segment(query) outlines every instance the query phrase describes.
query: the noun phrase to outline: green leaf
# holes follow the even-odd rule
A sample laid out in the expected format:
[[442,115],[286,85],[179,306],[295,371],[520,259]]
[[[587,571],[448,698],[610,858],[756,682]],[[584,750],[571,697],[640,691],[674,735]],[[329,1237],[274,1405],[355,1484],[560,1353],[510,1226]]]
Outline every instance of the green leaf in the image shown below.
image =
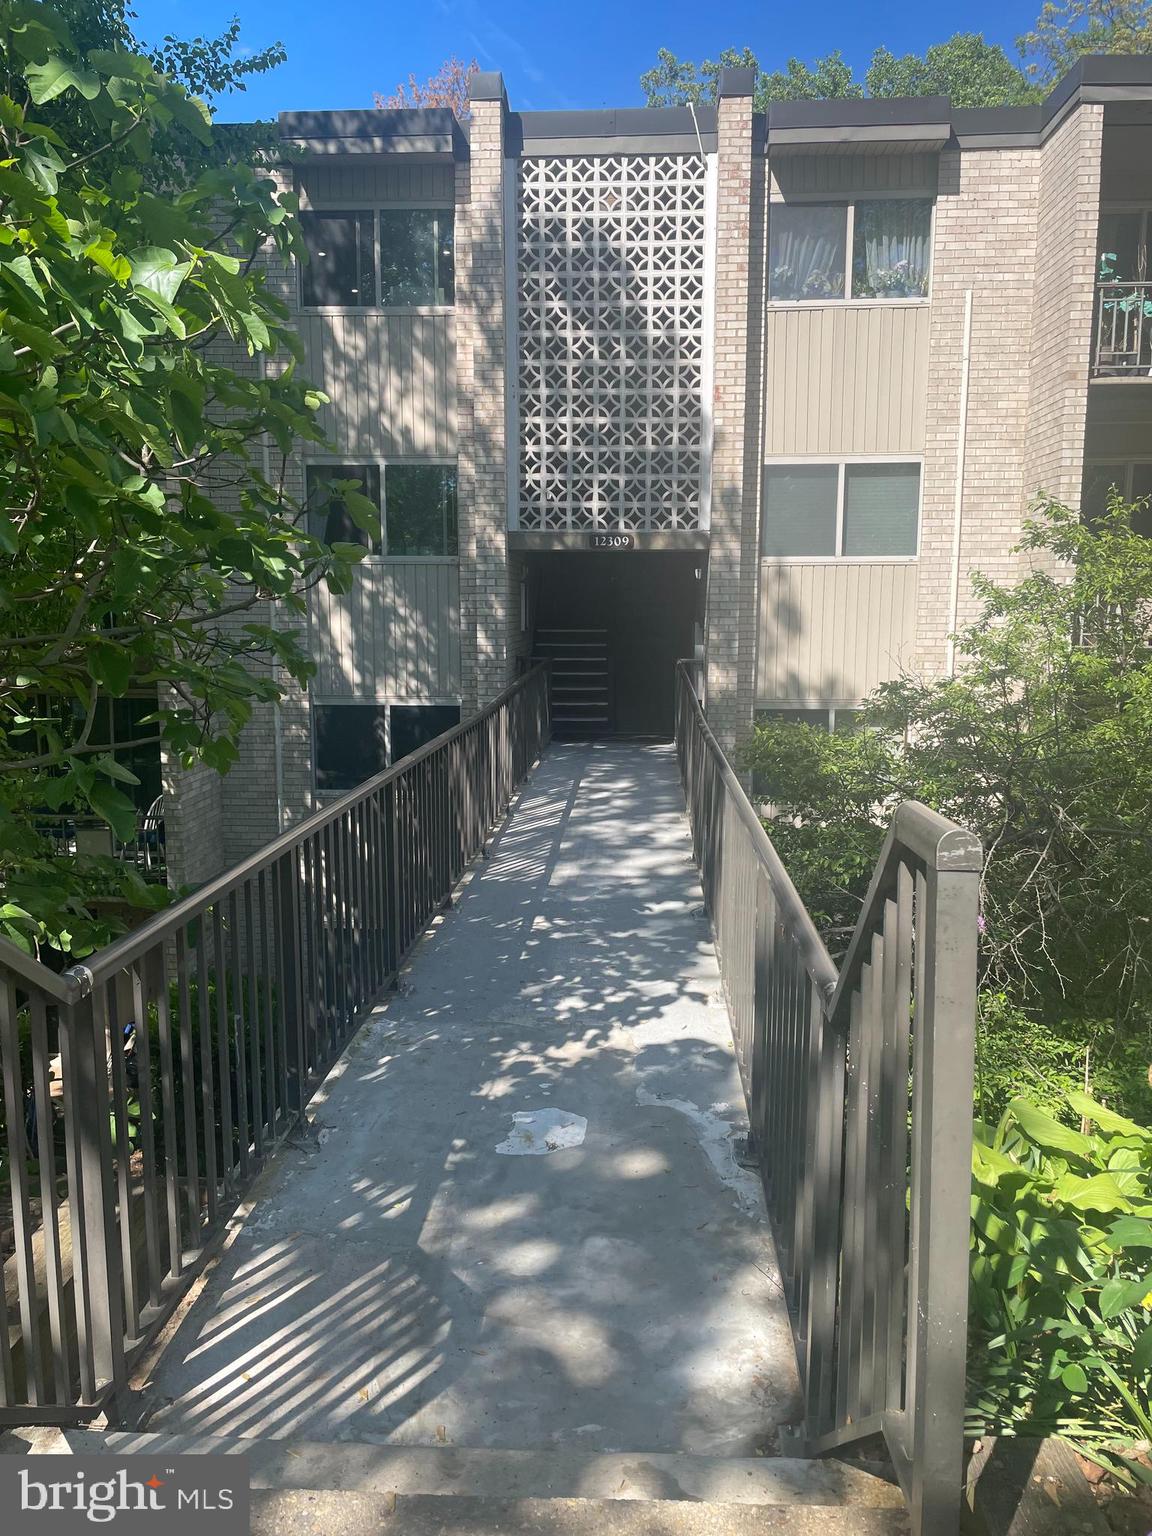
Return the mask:
[[121,842],[129,842],[134,838],[136,831],[136,811],[133,802],[111,784],[97,781],[87,793],[87,799],[93,810],[110,825]]
[[1107,1133],[1152,1140],[1152,1134],[1145,1128],[1107,1108],[1079,1090],[1067,1093],[1068,1104],[1083,1118],[1090,1120]]
[[175,253],[163,247],[140,247],[130,252],[131,280],[135,288],[144,289],[164,300],[169,305],[173,304],[181,286],[191,267],[191,262],[181,262]]
[[100,642],[92,647],[90,663],[93,677],[113,697],[123,696],[131,684],[134,668],[134,661],[131,653],[123,647],[109,642]]
[[126,767],[109,754],[101,754],[95,758],[95,766],[110,778],[116,781],[129,784],[134,786],[140,783],[139,778]]
[[1152,1323],[1150,1323],[1137,1338],[1133,1347],[1132,1362],[1134,1371],[1142,1375],[1152,1370]]
[[1069,1153],[1082,1158],[1091,1158],[1095,1151],[1092,1141],[1087,1137],[1063,1124],[1024,1098],[1018,1097],[1009,1102],[1008,1111],[1031,1141],[1046,1149],[1064,1153]]
[[1068,1391],[1079,1396],[1088,1390],[1088,1378],[1080,1365],[1073,1362],[1064,1367],[1060,1376],[1062,1383]]
[[1108,1281],[1101,1289],[1099,1303],[1101,1317],[1107,1322],[1131,1307],[1138,1305],[1152,1290],[1152,1273],[1140,1279],[1135,1280],[1118,1276]]
[[67,90],[75,90],[88,101],[94,100],[101,90],[101,82],[96,74],[73,63],[56,57],[51,57],[43,64],[28,64],[24,70],[31,98],[37,105],[53,100]]
[[1132,1211],[1133,1206],[1111,1173],[1098,1174],[1090,1178],[1082,1178],[1070,1173],[1058,1178],[1052,1188],[1053,1195],[1064,1203],[1080,1210],[1093,1210],[1108,1214]]
[[1108,1229],[1108,1240],[1113,1249],[1120,1250],[1138,1248],[1152,1248],[1152,1221],[1134,1216],[1124,1216]]

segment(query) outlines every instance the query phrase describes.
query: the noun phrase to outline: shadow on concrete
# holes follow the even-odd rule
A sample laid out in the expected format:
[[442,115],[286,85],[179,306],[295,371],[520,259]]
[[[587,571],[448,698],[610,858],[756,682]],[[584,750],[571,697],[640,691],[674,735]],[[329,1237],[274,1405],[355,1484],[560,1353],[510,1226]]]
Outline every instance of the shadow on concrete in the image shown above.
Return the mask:
[[[747,1454],[774,1449],[776,1428],[798,1412],[791,1335],[756,1177],[736,1165],[732,1139],[744,1130],[743,1103],[715,957],[692,861],[673,754],[668,747],[574,745],[551,748],[461,899],[416,951],[397,996],[364,1027],[316,1098],[311,1136],[279,1154],[255,1191],[255,1207],[174,1335],[152,1381],[149,1428],[202,1434],[377,1439],[403,1444]],[[518,1112],[551,1108],[587,1119],[583,1144],[537,1156],[499,1154]]]

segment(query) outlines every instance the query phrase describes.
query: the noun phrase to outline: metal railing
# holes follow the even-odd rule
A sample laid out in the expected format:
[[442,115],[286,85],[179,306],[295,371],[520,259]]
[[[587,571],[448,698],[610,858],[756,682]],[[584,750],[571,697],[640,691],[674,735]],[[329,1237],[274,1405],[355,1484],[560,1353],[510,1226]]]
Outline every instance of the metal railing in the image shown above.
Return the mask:
[[0,1298],[0,1422],[73,1422],[114,1407],[131,1367],[189,1285],[268,1153],[294,1128],[315,1088],[497,823],[550,734],[545,667],[527,673],[478,714],[327,807],[197,892],[60,976],[0,940],[0,1062],[4,1084],[2,1153],[9,1172],[12,1242]]
[[975,837],[915,801],[898,808],[842,966],[838,973],[780,858],[706,722],[686,664],[678,673],[676,741],[697,862],[712,923],[794,1334],[806,1406],[801,1441],[809,1454],[832,1450],[877,1432],[883,1433],[908,1502],[915,1536],[956,1536],[961,1505],[979,887],[983,852]]
[[1092,372],[1097,377],[1152,377],[1152,282],[1105,281],[1097,284],[1096,328]]

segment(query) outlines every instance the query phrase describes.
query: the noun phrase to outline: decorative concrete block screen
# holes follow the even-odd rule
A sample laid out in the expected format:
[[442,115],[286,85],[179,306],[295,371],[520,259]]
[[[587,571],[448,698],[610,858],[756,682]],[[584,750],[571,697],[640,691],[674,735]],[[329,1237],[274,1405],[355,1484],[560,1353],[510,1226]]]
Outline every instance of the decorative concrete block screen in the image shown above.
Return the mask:
[[702,371],[704,343],[705,165],[699,155],[524,158],[521,162],[518,201],[518,295],[520,418],[519,527],[540,530],[692,530],[700,524],[703,434]]

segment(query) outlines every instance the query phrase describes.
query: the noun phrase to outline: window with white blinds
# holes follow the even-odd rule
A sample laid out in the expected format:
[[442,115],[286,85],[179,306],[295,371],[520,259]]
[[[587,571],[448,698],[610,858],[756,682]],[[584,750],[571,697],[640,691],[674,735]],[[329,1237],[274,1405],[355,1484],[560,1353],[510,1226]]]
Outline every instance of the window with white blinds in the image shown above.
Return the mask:
[[848,559],[909,559],[917,556],[921,476],[919,461],[895,461],[776,463],[765,466],[762,527],[762,554],[775,559],[843,558]]

